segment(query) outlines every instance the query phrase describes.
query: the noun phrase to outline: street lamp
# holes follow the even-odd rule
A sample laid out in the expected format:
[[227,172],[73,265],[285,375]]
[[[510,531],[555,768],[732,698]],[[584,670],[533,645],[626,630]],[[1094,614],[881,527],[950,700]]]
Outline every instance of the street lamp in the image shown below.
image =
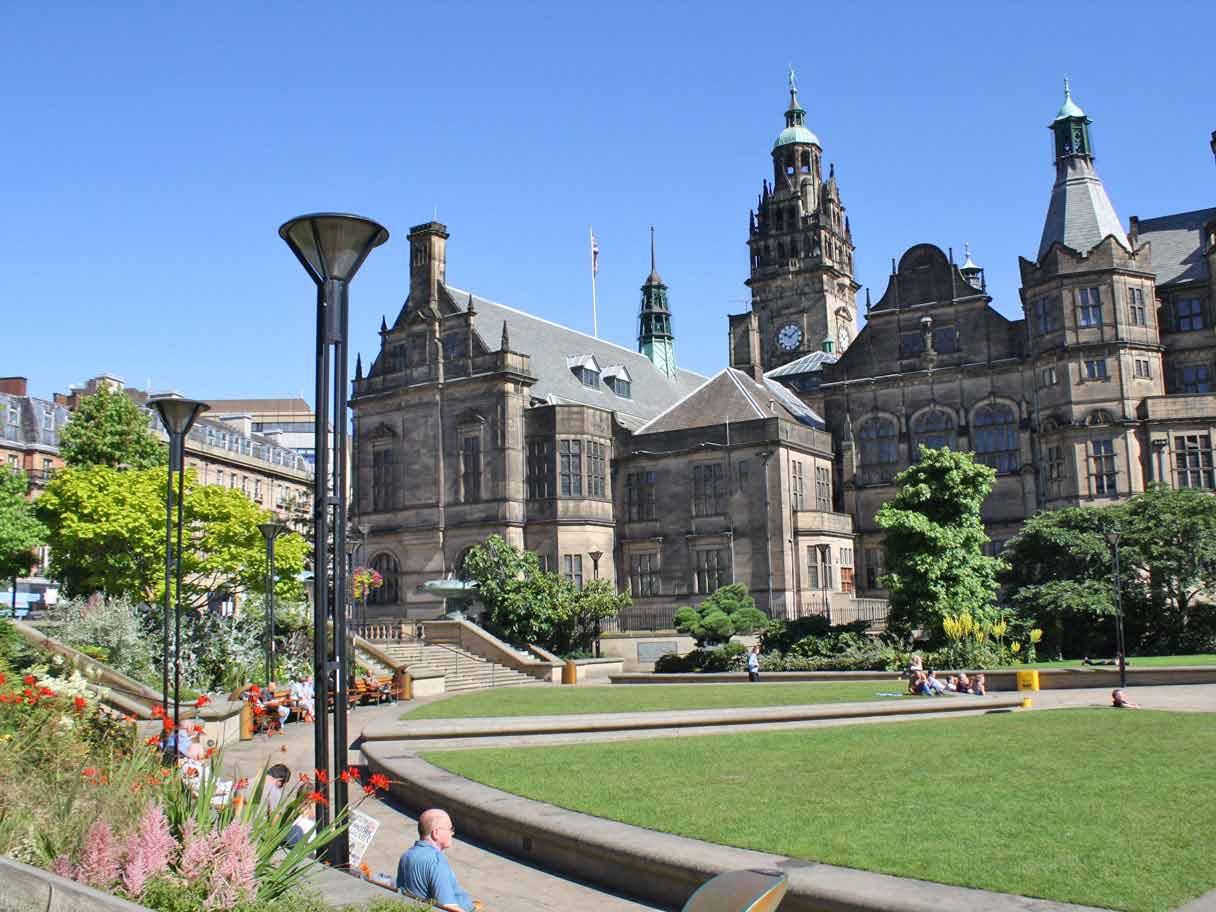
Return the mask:
[[267,566],[265,607],[267,615],[266,650],[266,685],[269,686],[274,677],[275,664],[274,653],[275,623],[275,541],[277,537],[285,532],[286,528],[283,524],[271,521],[259,524],[259,528],[266,542]]
[[1105,532],[1105,537],[1112,553],[1114,601],[1116,616],[1116,645],[1121,689],[1126,687],[1125,647],[1121,601],[1121,586],[1118,548],[1121,537],[1119,530],[1112,529]]
[[[599,580],[599,573],[598,569],[600,560],[603,555],[602,551],[597,549],[588,552],[593,564],[593,580]],[[600,620],[597,615],[595,623],[595,654],[597,658],[600,656]]]
[[[166,548],[164,605],[162,625],[162,713],[166,719],[169,684],[169,615],[172,605],[174,612],[173,654],[174,680],[173,740],[164,739],[166,750],[170,743],[176,744],[180,723],[180,683],[181,609],[184,483],[184,440],[199,415],[210,408],[206,403],[173,395],[148,399],[147,406],[156,411],[169,437],[169,460],[166,491]],[[176,470],[178,478],[176,530],[176,549],[173,540],[174,523],[173,514],[173,474]],[[176,603],[171,602],[171,588],[176,570]]]
[[[348,373],[348,285],[371,251],[388,240],[388,231],[376,222],[358,216],[330,213],[318,213],[296,217],[280,226],[279,233],[316,285],[316,384],[314,508],[314,570],[316,577],[314,608],[314,664],[317,707],[314,740],[317,791],[326,790],[329,770],[327,716],[330,664],[328,660],[327,632],[330,604],[329,566],[333,559],[335,607],[344,602],[346,589],[345,540],[347,527],[346,460]],[[347,673],[341,666],[346,630],[345,611],[340,608],[333,613],[335,649],[334,769],[341,771],[347,767]],[[345,832],[333,841],[332,862],[339,867],[349,864],[349,841]],[[331,345],[333,350],[334,439],[332,477],[329,462],[329,420]],[[348,783],[334,776],[334,816],[341,815],[348,804]],[[316,806],[318,827],[325,825],[328,812],[323,802]],[[329,533],[332,508],[334,541],[330,551]]]

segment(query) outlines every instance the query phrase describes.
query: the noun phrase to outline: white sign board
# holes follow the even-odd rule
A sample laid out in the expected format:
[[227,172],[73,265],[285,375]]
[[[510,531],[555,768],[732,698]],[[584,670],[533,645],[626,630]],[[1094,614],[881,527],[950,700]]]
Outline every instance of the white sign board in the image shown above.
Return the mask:
[[354,810],[351,814],[351,822],[348,830],[350,861],[351,868],[355,868],[360,864],[367,849],[379,826],[379,821],[369,815]]

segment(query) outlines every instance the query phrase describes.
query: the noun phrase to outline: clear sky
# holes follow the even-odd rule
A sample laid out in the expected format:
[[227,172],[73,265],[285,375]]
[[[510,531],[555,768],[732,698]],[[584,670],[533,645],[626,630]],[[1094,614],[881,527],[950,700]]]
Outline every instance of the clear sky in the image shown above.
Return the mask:
[[0,374],[29,376],[33,393],[44,396],[101,372],[203,398],[312,395],[313,287],[276,232],[284,219],[317,209],[356,212],[382,221],[393,235],[369,260],[352,286],[353,349],[374,354],[381,314],[392,320],[408,291],[407,230],[435,214],[449,226],[448,280],[490,298],[590,332],[589,223],[601,240],[600,335],[633,346],[640,285],[648,271],[648,225],[656,226],[660,271],[670,288],[679,364],[707,373],[726,365],[726,314],[747,309],[746,215],[771,168],[769,150],[783,123],[787,64],[796,66],[809,124],[835,168],[853,229],[858,281],[881,296],[892,259],[918,241],[973,250],[1001,312],[1018,314],[1018,257],[1035,255],[1053,176],[1046,126],[1061,103],[1063,75],[1092,121],[1098,167],[1122,221],[1216,205],[1216,167],[1207,140],[1216,123],[1209,45],[1216,28],[1216,5],[1199,1],[1143,3],[468,3],[464,2],[60,3],[6,5],[0,42],[5,118],[0,150],[0,256],[5,272]]

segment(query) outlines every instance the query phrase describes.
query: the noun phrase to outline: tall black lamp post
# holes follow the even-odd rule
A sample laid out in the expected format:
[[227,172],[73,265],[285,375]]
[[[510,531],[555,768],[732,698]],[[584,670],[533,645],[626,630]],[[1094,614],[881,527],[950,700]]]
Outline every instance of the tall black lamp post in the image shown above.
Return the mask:
[[[593,580],[599,580],[599,562],[603,555],[602,551],[596,549],[588,552],[593,564]],[[594,645],[596,658],[600,656],[600,620],[597,615],[595,623],[595,638]]]
[[1121,582],[1118,551],[1121,535],[1119,531],[1113,529],[1106,532],[1105,536],[1112,553],[1114,601],[1116,617],[1116,645],[1121,689],[1126,687],[1125,647],[1122,610],[1121,605]]
[[[346,629],[344,603],[347,586],[345,553],[347,468],[346,461],[348,375],[348,285],[372,249],[388,240],[388,231],[376,222],[358,216],[320,212],[295,218],[281,225],[279,233],[316,284],[316,382],[314,516],[314,559],[315,577],[314,622],[316,702],[314,745],[317,774],[314,789],[325,792],[329,769],[327,711],[331,670],[336,684],[334,707],[334,769],[340,772],[347,766],[347,670],[342,667]],[[331,860],[337,867],[349,865],[349,842],[345,833],[332,842]],[[348,803],[348,784],[334,775],[334,815],[342,814]],[[333,577],[334,664],[328,663],[327,630],[331,609],[329,572],[332,560]],[[329,421],[331,346],[333,361],[334,438],[332,476],[329,457]],[[317,826],[325,825],[328,815],[325,804],[317,803]],[[331,512],[334,541],[330,544]]]
[[275,651],[274,647],[275,637],[275,539],[286,531],[286,526],[281,523],[270,521],[258,525],[266,543],[267,565],[265,604],[267,617],[266,642],[266,681],[267,687],[275,678]]
[[[162,657],[162,713],[168,717],[169,665],[169,615],[172,608],[174,615],[173,650],[173,716],[174,726],[172,739],[164,738],[164,745],[176,744],[180,724],[181,636],[181,607],[184,487],[184,440],[199,415],[210,408],[206,403],[173,395],[148,399],[147,405],[156,411],[169,437],[169,462],[166,491],[166,549]],[[174,546],[173,487],[174,471],[177,475],[176,547]],[[174,576],[176,584],[176,602],[172,600]]]

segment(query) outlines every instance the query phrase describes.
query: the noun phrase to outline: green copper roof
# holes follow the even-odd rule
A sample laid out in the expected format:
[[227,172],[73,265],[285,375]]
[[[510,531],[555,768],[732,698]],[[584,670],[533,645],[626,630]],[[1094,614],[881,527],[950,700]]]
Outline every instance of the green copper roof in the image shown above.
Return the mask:
[[1084,111],[1072,100],[1068,80],[1065,78],[1065,97],[1064,102],[1054,120],[1058,121],[1062,119],[1073,118],[1080,118],[1085,117]]
[[787,126],[779,135],[773,145],[774,149],[787,144],[802,143],[820,145],[819,141],[816,135],[804,126]]

